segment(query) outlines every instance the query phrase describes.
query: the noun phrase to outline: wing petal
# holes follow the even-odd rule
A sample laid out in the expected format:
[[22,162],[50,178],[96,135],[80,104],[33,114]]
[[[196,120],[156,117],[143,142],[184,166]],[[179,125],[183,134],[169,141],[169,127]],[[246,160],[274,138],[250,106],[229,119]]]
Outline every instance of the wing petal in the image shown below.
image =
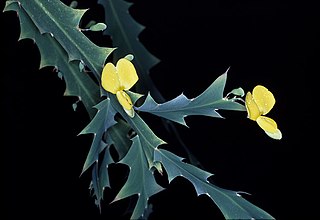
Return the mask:
[[102,86],[105,90],[114,94],[116,94],[119,89],[120,89],[120,83],[116,67],[111,63],[107,63],[103,69],[101,78],[101,82]]
[[249,92],[248,92],[245,98],[245,104],[247,111],[249,120],[250,119],[256,121],[256,120],[261,114],[259,109],[253,98],[252,94]]

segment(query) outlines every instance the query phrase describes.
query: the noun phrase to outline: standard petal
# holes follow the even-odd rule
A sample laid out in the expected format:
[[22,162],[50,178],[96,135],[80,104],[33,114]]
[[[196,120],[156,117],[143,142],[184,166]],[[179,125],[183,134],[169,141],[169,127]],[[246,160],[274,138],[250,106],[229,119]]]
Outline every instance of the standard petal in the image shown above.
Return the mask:
[[134,65],[128,60],[124,58],[122,58],[117,62],[116,66],[121,87],[125,88],[123,89],[125,90],[129,90],[138,80],[138,76],[135,69]]
[[257,121],[258,125],[266,132],[273,133],[275,133],[277,129],[277,125],[275,121],[272,119],[268,117],[264,116],[259,116],[256,121]]
[[114,94],[115,94],[121,89],[120,87],[120,83],[116,67],[111,63],[107,63],[103,69],[101,78],[101,82],[102,86],[105,90]]
[[256,120],[261,114],[259,109],[253,98],[251,93],[249,92],[248,92],[245,98],[245,104],[247,111],[249,120],[250,119],[256,121]]
[[268,113],[273,107],[275,103],[275,99],[273,95],[268,89],[263,86],[259,85],[257,85],[253,90],[252,94],[253,98],[259,109],[262,115],[264,115]]

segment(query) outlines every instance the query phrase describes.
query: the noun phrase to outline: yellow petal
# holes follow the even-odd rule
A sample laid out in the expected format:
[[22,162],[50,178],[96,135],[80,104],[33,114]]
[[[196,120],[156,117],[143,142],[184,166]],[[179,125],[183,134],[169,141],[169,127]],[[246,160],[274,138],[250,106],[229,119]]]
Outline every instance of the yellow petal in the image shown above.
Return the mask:
[[132,107],[133,105],[130,97],[125,91],[121,90],[116,92],[116,96],[119,102],[123,107],[123,108],[128,110],[132,109]]
[[258,125],[266,132],[273,133],[275,133],[277,129],[277,125],[275,121],[272,119],[268,117],[264,116],[259,116],[256,121],[257,121]]
[[135,69],[134,65],[128,60],[124,58],[122,58],[117,62],[116,66],[121,87],[125,88],[123,89],[125,90],[129,90],[138,80],[138,76]]
[[265,131],[266,134],[270,137],[274,139],[280,140],[282,138],[282,134],[280,130],[278,129],[273,133],[272,133]]
[[245,98],[245,105],[247,110],[248,116],[248,118],[255,121],[261,114],[259,109],[253,98],[252,94],[249,92],[248,92]]
[[253,98],[259,109],[262,115],[264,115],[268,113],[273,107],[275,103],[275,99],[272,93],[266,88],[264,86],[258,85],[253,90],[252,94]]
[[102,86],[105,90],[114,94],[116,94],[119,89],[120,91],[120,83],[116,67],[111,63],[107,63],[103,69],[101,79]]

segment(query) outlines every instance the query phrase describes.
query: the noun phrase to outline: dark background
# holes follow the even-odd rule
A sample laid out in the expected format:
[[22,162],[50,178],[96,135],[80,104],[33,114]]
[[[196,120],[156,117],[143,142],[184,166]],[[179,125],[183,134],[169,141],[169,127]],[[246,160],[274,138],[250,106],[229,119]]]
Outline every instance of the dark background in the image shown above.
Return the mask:
[[[245,197],[251,202],[268,212],[277,219],[320,217],[317,207],[318,187],[316,180],[318,173],[317,135],[318,99],[317,79],[319,72],[319,15],[314,4],[304,1],[234,1],[230,0],[196,1],[142,0],[132,6],[129,11],[135,19],[147,28],[140,35],[141,41],[149,51],[162,61],[151,70],[152,77],[166,99],[171,99],[183,92],[190,98],[197,96],[230,66],[225,92],[240,86],[246,91],[251,91],[255,85],[262,84],[272,91],[276,99],[276,105],[268,115],[276,120],[283,134],[281,142],[271,139],[253,122],[247,119],[245,112],[220,112],[227,119],[220,119],[197,116],[186,118],[189,128],[176,125],[182,139],[198,159],[204,168],[215,175],[210,179],[217,185],[228,189],[246,191],[252,195]],[[44,220],[49,217],[64,218],[116,219],[129,217],[127,207],[134,199],[126,199],[109,205],[122,182],[113,181],[114,190],[107,191],[101,215],[89,193],[90,171],[79,177],[91,140],[89,135],[76,136],[90,122],[81,104],[76,112],[71,108],[76,98],[63,96],[65,85],[50,68],[39,69],[40,55],[36,46],[31,40],[19,41],[19,22],[15,12],[1,13],[1,81],[1,142],[2,194],[1,219],[39,218]],[[171,217],[182,219],[192,216],[202,219],[224,219],[212,201],[205,196],[197,197],[192,185],[186,180],[177,178],[162,192],[151,198],[155,210],[149,219],[165,219]],[[174,137],[163,130],[155,118],[142,114],[151,128],[157,131],[157,135],[169,143],[167,147],[182,157],[187,156]],[[95,6],[95,1],[80,2],[79,8],[91,8],[83,19],[103,19],[102,9]],[[107,46],[108,38],[97,33],[89,35],[98,45]],[[111,166],[112,175],[124,173],[125,167]],[[4,8],[3,0],[0,9]]]

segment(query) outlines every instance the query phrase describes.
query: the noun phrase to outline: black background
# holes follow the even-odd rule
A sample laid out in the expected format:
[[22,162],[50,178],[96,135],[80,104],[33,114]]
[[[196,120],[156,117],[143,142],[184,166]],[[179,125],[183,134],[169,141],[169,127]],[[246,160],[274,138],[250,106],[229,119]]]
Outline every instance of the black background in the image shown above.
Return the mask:
[[[149,51],[162,61],[151,70],[152,78],[166,99],[172,99],[183,92],[190,98],[197,96],[230,66],[225,92],[240,86],[246,91],[250,91],[256,84],[262,84],[272,91],[276,99],[276,105],[268,115],[276,120],[283,134],[281,142],[271,139],[253,122],[247,119],[245,112],[220,112],[227,119],[220,119],[196,116],[186,118],[189,128],[176,125],[182,139],[199,160],[204,168],[215,175],[210,179],[217,185],[228,189],[246,191],[252,195],[244,196],[251,202],[268,212],[277,219],[318,217],[317,203],[318,191],[316,180],[318,173],[317,135],[318,99],[317,77],[319,73],[319,17],[315,5],[308,2],[276,1],[234,1],[230,0],[196,1],[142,0],[136,2],[130,9],[132,16],[146,28],[139,36],[141,41]],[[1,160],[3,191],[1,198],[5,200],[1,208],[1,219],[55,218],[128,219],[127,207],[134,199],[127,199],[108,205],[124,180],[113,180],[114,190],[107,190],[100,215],[89,192],[90,171],[79,177],[92,138],[88,135],[76,136],[90,122],[81,104],[76,112],[71,108],[76,98],[63,96],[65,85],[50,68],[39,69],[40,55],[36,46],[31,40],[18,41],[20,31],[18,18],[14,12],[1,13],[1,94]],[[192,185],[186,180],[177,178],[162,192],[152,197],[150,201],[154,204],[154,211],[149,219],[163,219],[171,217],[182,219],[192,216],[202,219],[224,219],[212,201],[205,196],[197,197]],[[174,137],[164,131],[158,120],[146,114],[142,114],[156,134],[170,144],[165,147],[183,157],[187,156]],[[83,21],[93,18],[102,22],[104,12],[92,1],[80,1],[79,8],[90,8]],[[100,46],[109,46],[110,39],[97,32],[87,35]],[[125,167],[111,166],[111,175],[124,175]],[[3,0],[0,9],[4,8]]]

